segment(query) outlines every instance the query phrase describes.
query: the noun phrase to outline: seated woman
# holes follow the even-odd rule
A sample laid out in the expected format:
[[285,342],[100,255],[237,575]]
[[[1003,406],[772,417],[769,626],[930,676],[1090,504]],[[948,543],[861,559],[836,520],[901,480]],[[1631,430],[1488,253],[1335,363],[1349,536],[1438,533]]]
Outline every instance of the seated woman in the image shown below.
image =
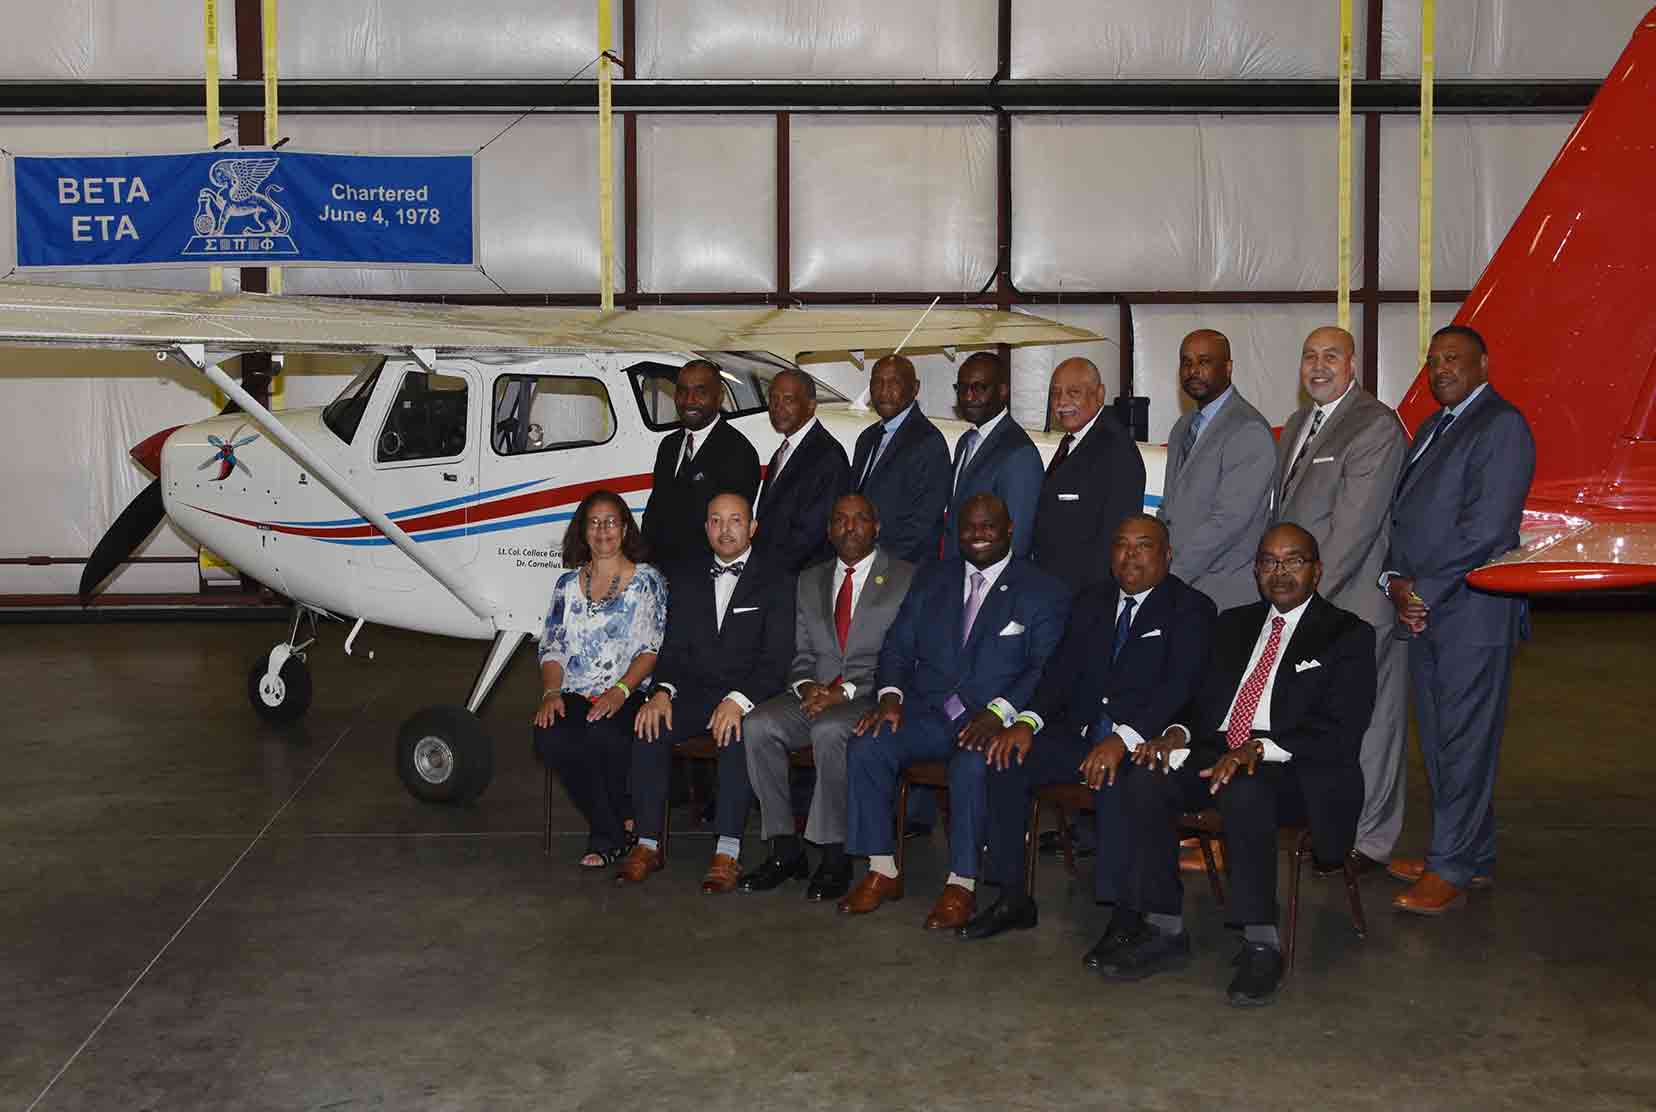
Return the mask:
[[603,869],[621,858],[627,849],[628,793],[633,719],[662,641],[667,611],[667,583],[661,572],[641,560],[645,543],[630,511],[620,496],[600,489],[583,499],[568,527],[562,546],[563,571],[554,587],[540,647],[544,691],[534,718],[534,748],[541,761],[555,772],[591,829],[581,867]]

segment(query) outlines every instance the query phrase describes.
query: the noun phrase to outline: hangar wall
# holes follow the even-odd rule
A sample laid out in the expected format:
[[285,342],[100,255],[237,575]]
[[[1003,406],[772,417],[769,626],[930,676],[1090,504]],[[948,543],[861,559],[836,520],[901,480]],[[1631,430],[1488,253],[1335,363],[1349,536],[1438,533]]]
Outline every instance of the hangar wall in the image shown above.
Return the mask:
[[[1335,286],[1335,120],[1328,115],[1012,115],[1011,283],[1044,301],[1028,310],[1092,328],[1107,339],[1090,347],[1115,395],[1124,319],[1130,320],[1132,390],[1151,397],[1151,438],[1163,438],[1180,411],[1172,372],[1179,337],[1200,323],[1233,336],[1239,384],[1276,421],[1298,404],[1292,370],[1301,336],[1333,309],[1305,299]],[[786,181],[779,181],[777,116],[644,113],[637,120],[638,295],[764,298],[778,289],[776,202],[788,198],[788,291],[821,296],[990,290],[997,265],[996,119],[992,115],[891,112],[793,115],[786,128]],[[595,121],[584,115],[290,114],[281,127],[296,148],[408,153],[483,150],[480,175],[482,273],[286,268],[289,293],[594,294],[598,285]],[[635,0],[636,77],[668,80],[986,80],[997,71],[998,0]],[[5,531],[0,558],[83,555],[145,480],[123,453],[147,432],[204,415],[215,405],[204,389],[141,359],[0,355],[0,462],[28,480],[0,491],[0,514],[27,527]],[[1011,0],[1012,79],[1286,81],[1335,75],[1338,6],[1303,0]],[[462,8],[433,0],[281,0],[278,43],[282,78],[562,80],[593,61],[596,5],[588,0],[484,0]],[[201,74],[199,4],[135,5],[115,0],[1,1],[0,80],[194,79]],[[1434,279],[1440,289],[1469,288],[1573,124],[1573,116],[1443,116],[1438,122]],[[1649,1],[1469,0],[1439,7],[1439,78],[1602,78]],[[202,145],[199,117],[2,115],[0,145],[14,153],[182,150]],[[1407,292],[1415,286],[1416,118],[1401,113],[1379,118],[1379,242],[1355,244],[1352,285],[1362,283],[1365,251],[1378,251],[1380,288]],[[1382,304],[1376,333],[1381,397],[1395,402],[1415,372],[1413,303]],[[1383,0],[1379,53],[1381,76],[1411,78],[1418,70],[1418,0]],[[1039,427],[1052,350],[1016,352],[1014,415]],[[0,564],[0,594],[69,592],[79,567]],[[113,591],[194,591],[192,564],[141,564],[120,573]],[[206,288],[205,271],[169,270],[135,274],[30,274],[46,279]],[[315,404],[339,386],[340,366],[289,371],[284,404]],[[922,359],[924,406],[947,413],[954,369],[941,356]],[[146,555],[189,555],[187,543],[163,529]],[[852,366],[823,365],[823,376],[854,393],[861,378]],[[237,43],[228,19],[220,39],[225,73],[235,73]],[[0,273],[15,260],[14,229],[0,220]],[[1098,295],[1133,291],[1130,317]],[[0,185],[0,209],[11,206],[9,174]],[[1358,59],[1368,33],[1359,13]]]

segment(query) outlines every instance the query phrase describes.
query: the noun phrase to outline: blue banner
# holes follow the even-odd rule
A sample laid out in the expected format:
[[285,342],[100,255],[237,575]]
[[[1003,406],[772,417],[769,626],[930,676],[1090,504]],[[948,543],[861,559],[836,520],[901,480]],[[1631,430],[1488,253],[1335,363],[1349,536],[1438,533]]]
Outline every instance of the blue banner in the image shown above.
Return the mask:
[[474,179],[472,156],[367,156],[260,150],[223,151],[166,155],[19,157],[14,158],[18,267],[75,268],[148,265],[327,264],[362,266],[475,266]]

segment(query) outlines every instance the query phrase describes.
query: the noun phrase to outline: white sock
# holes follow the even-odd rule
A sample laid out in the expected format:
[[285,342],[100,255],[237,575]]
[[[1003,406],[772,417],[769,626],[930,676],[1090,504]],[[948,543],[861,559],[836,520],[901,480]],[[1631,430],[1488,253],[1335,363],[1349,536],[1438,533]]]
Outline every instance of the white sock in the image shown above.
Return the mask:
[[898,876],[894,855],[870,855],[869,860],[869,867],[871,872],[894,879]]
[[715,853],[726,855],[733,859],[739,859],[741,847],[741,841],[740,837],[724,836],[719,836]]
[[637,844],[651,850],[659,850],[659,839],[650,837],[640,837]]
[[956,873],[951,872],[947,878],[946,885],[956,885],[961,887],[970,892],[975,892],[975,879],[971,878],[963,877]]

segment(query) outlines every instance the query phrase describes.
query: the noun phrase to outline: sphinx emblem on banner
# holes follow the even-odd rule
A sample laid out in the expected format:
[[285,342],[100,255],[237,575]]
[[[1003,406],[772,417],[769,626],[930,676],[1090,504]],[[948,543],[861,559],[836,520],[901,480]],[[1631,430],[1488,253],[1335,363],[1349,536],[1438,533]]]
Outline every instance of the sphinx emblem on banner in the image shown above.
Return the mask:
[[199,190],[192,226],[195,233],[181,254],[188,256],[208,256],[220,254],[290,256],[299,254],[289,233],[292,223],[290,213],[272,196],[282,191],[280,184],[265,184],[280,164],[278,157],[242,157],[221,159],[212,164],[207,175],[210,187]]

